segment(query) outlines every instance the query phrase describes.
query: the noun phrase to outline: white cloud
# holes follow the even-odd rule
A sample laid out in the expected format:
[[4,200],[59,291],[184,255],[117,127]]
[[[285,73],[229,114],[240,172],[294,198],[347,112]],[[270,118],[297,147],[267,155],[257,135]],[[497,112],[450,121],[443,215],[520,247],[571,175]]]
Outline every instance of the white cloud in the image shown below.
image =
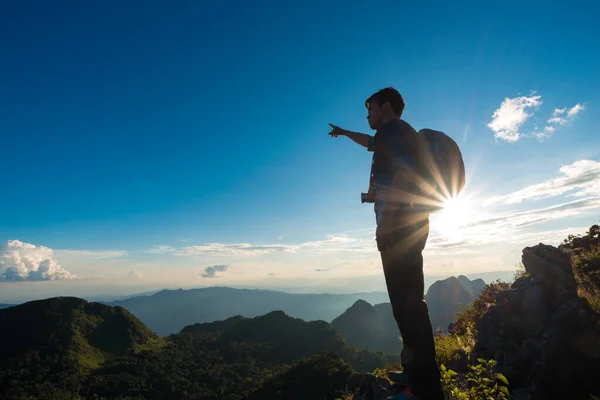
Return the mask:
[[568,117],[573,117],[579,113],[580,112],[584,110],[584,106],[580,104],[577,104],[569,110],[567,114]]
[[541,96],[523,96],[512,99],[506,97],[498,109],[493,113],[492,120],[487,126],[495,132],[495,137],[510,142],[518,141],[523,136],[519,131],[521,126],[532,114],[525,111],[532,108],[537,109],[542,103]]
[[144,276],[140,273],[134,270],[132,270],[127,274],[127,278],[130,279],[142,279],[143,277]]
[[568,121],[564,118],[560,117],[553,117],[549,119],[548,118],[547,122],[553,124],[558,124],[562,125],[566,123]]
[[17,240],[9,240],[0,247],[0,281],[4,280],[11,281],[38,281],[59,280],[74,279],[75,275],[64,269],[53,257],[53,250],[44,246],[37,246]]
[[229,266],[230,265],[213,265],[215,266],[210,266],[205,268],[205,271],[200,275],[205,278],[210,278],[217,277],[217,272],[224,272],[228,270]]
[[528,200],[543,199],[563,195],[578,197],[600,195],[600,162],[592,160],[580,160],[568,165],[562,166],[558,171],[563,175],[538,184],[530,185],[522,189],[506,195],[491,197],[484,202],[485,206],[497,203],[513,204]]
[[547,119],[548,126],[544,127],[542,132],[538,132],[536,127],[534,132],[529,134],[521,132],[521,127],[534,113],[527,110],[537,110],[542,103],[541,96],[524,96],[513,98],[506,98],[492,116],[492,120],[487,126],[495,132],[495,138],[504,140],[510,142],[515,142],[525,137],[532,137],[541,140],[549,138],[551,134],[555,132],[557,126],[565,125],[584,109],[583,105],[578,103],[569,109],[565,108],[555,108],[551,117]]

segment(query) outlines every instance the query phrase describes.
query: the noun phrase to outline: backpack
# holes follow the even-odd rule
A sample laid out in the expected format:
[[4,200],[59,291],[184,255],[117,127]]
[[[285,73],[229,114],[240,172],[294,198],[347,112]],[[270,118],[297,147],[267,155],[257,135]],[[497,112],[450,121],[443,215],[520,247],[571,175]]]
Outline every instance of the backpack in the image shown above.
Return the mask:
[[417,159],[420,183],[419,208],[423,208],[430,213],[437,213],[443,209],[445,201],[455,198],[461,193],[464,188],[466,181],[464,161],[459,147],[453,139],[443,132],[431,129],[422,129],[417,132],[418,144],[418,152]]

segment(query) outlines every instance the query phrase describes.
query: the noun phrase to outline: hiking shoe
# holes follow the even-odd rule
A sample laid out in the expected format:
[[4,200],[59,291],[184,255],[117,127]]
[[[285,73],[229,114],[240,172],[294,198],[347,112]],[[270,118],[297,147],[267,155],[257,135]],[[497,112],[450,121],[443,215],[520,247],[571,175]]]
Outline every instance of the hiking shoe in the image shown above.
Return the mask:
[[409,379],[408,375],[404,372],[400,371],[388,371],[387,375],[391,382],[403,385],[408,385],[409,383]]

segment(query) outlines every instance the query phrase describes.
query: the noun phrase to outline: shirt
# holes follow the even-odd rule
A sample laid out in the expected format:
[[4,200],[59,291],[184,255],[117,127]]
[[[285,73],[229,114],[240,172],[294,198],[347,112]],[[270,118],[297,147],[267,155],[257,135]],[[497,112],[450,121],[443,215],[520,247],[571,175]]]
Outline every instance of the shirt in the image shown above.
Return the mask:
[[[388,199],[385,203],[401,210],[409,211],[412,201],[409,194],[418,192],[418,186],[415,179],[417,168],[417,132],[410,124],[400,119],[392,119],[381,126],[369,142],[368,150],[373,151],[372,174],[372,180],[375,191],[380,193],[393,189],[392,196],[382,195]],[[392,188],[395,174],[401,174],[396,186]],[[378,198],[377,207],[381,207],[382,203]]]

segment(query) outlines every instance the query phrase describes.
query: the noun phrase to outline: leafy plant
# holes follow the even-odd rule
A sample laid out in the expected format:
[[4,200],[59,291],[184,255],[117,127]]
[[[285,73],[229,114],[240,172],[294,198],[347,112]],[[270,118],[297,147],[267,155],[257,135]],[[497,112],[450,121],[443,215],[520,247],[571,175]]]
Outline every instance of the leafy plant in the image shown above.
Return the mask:
[[390,368],[385,368],[381,367],[383,368],[377,368],[373,370],[372,374],[380,378],[388,379],[387,374],[388,374],[388,370],[390,370]]
[[495,360],[487,360],[479,358],[477,364],[468,366],[470,370],[462,380],[458,373],[441,365],[441,377],[443,386],[447,396],[451,399],[460,400],[478,400],[482,399],[497,400],[504,400],[509,399],[509,383],[506,377],[502,373],[493,373],[493,368],[496,364]]
[[573,271],[578,287],[579,296],[586,301],[595,313],[600,314],[600,247],[586,249],[572,256]]

